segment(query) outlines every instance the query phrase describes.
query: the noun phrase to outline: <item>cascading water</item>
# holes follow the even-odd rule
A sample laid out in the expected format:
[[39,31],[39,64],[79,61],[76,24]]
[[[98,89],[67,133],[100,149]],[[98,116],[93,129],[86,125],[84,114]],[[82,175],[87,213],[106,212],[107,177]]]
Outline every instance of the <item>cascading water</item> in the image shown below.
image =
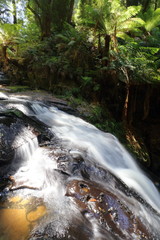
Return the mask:
[[160,196],[157,190],[154,185],[143,173],[136,164],[134,160],[114,136],[108,133],[105,133],[97,129],[97,128],[81,119],[63,112],[53,107],[48,109],[46,106],[41,105],[37,103],[35,103],[31,106],[33,110],[37,119],[48,125],[57,136],[59,138],[65,143],[72,148],[80,148],[83,155],[83,152],[87,153],[87,158],[91,161],[104,166],[105,168],[110,170],[114,174],[118,177],[121,178],[124,183],[138,192],[145,199],[160,213]]
[[[49,146],[39,147],[36,141],[32,144],[26,144],[24,153],[24,147],[19,150],[21,157],[25,160],[13,176],[16,181],[16,185],[12,187],[12,191],[18,190],[21,194],[30,195],[43,199],[49,212],[38,228],[38,231],[46,225],[45,221],[50,224],[50,231],[55,233],[51,237],[56,236],[56,239],[92,239],[96,240],[103,239],[137,239],[136,233],[129,234],[125,229],[126,219],[120,219],[125,227],[122,232],[125,238],[107,232],[102,228],[90,212],[94,208],[90,206],[88,211],[84,211],[85,217],[89,223],[85,227],[83,216],[79,214],[77,207],[72,200],[73,195],[78,201],[82,201],[82,206],[87,200],[87,204],[91,204],[97,201],[97,197],[87,195],[85,199],[81,199],[85,197],[82,193],[82,189],[85,194],[91,191],[92,187],[92,180],[94,183],[95,192],[100,191],[98,197],[103,192],[98,189],[100,188],[114,193],[110,195],[107,205],[111,204],[108,213],[111,208],[116,207],[118,203],[114,202],[115,195],[128,205],[128,212],[134,212],[135,216],[139,218],[147,229],[147,231],[152,232],[153,236],[143,239],[160,239],[159,227],[160,219],[160,196],[154,185],[136,164],[134,160],[130,155],[113,135],[100,131],[97,128],[81,119],[63,112],[54,107],[47,106],[41,102],[31,102],[23,99],[7,98],[3,102],[6,109],[16,108],[32,119],[37,119],[38,122],[44,124],[54,136],[53,141]],[[116,185],[111,182],[111,176],[107,177],[107,171],[111,172],[114,176],[122,181],[126,185],[120,184],[124,188],[128,188],[140,197],[140,201],[125,195],[115,187]],[[72,221],[85,229],[85,233],[76,237],[76,233],[66,235]],[[91,227],[93,230],[92,235],[88,235]],[[100,206],[98,209],[103,213],[104,209]],[[66,194],[66,185],[69,186]],[[158,212],[157,215],[151,208]],[[122,225],[117,222],[117,227]],[[42,239],[52,239],[50,238],[39,238]],[[25,191],[21,189],[26,187]],[[62,166],[59,170],[58,166]],[[120,207],[118,211],[121,213]],[[84,196],[80,197],[81,193]],[[144,202],[148,203],[145,206]],[[99,217],[98,213],[94,212]],[[25,152],[30,153],[26,155]],[[66,171],[66,164],[68,170]],[[81,187],[80,191],[77,189]]]

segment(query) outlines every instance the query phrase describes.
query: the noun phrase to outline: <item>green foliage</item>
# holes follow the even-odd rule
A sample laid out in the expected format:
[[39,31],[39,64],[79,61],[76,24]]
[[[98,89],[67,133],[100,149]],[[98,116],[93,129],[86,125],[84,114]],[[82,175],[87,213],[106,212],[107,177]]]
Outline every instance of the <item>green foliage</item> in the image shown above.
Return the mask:
[[51,85],[63,81],[69,81],[69,80],[73,83],[81,85],[82,76],[86,76],[88,73],[94,66],[94,57],[90,51],[91,45],[87,40],[85,34],[81,34],[74,28],[67,24],[66,23],[64,31],[60,33],[56,33],[49,38],[39,42],[31,48],[30,46],[22,56],[27,59],[28,65],[28,69],[31,69],[36,72],[40,69],[46,69],[52,76],[50,82]]
[[13,93],[16,92],[20,92],[29,90],[31,89],[27,86],[21,86],[18,85],[14,86],[10,86],[6,87],[11,90],[10,91]]
[[76,20],[77,20],[77,24],[79,24],[87,28],[88,29],[92,29],[94,34],[96,32],[107,35],[106,34],[111,36],[111,40],[113,40],[113,47],[117,48],[116,43],[115,42],[117,37],[119,37],[123,38],[126,36],[124,33],[134,30],[140,27],[145,23],[142,19],[135,17],[133,17],[137,15],[141,8],[140,6],[131,6],[127,8],[122,4],[120,0],[107,1],[101,0],[102,1],[95,0],[97,1],[92,1],[91,0],[92,4],[89,4],[87,0],[84,4],[83,2],[83,9],[82,6],[82,1],[81,3],[81,7],[78,12]]
[[160,8],[157,8],[155,11],[153,8],[149,8],[145,13],[140,15],[142,19],[143,19],[145,23],[144,26],[147,31],[150,32],[155,28],[160,25]]
[[45,0],[28,0],[28,8],[33,14],[35,18],[37,25],[39,28],[41,32],[41,38],[43,39],[47,37],[50,37],[53,31],[60,31],[63,29],[64,25],[66,22],[70,23],[71,21],[73,11],[74,1],[72,0],[67,0],[69,1],[63,0],[49,0],[43,1]]
[[[141,6],[132,6],[126,7],[121,0],[86,0],[76,1],[75,6],[79,6],[74,11],[74,17],[76,24],[74,27],[66,23],[73,10],[72,1],[58,0],[49,0],[45,1],[41,0],[31,0],[27,1],[21,0],[20,3],[24,2],[28,2],[28,9],[23,9],[25,18],[23,25],[17,24],[7,24],[1,25],[0,40],[2,45],[7,45],[9,57],[14,57],[18,56],[26,59],[28,69],[37,71],[42,68],[46,69],[46,77],[54,75],[54,81],[58,81],[67,79],[78,85],[78,90],[75,88],[74,92],[78,95],[78,91],[86,92],[92,92],[99,93],[102,88],[99,72],[107,74],[116,71],[119,75],[120,80],[126,82],[129,76],[130,82],[138,82],[145,81],[149,82],[159,80],[159,76],[158,69],[160,64],[159,55],[159,50],[160,46],[159,42],[160,32],[158,27],[159,21],[159,8],[155,9],[151,8],[146,13],[140,14],[141,10]],[[110,36],[111,42],[108,55],[106,51],[106,36]],[[8,1],[0,1],[1,6],[7,8]],[[143,31],[145,29],[147,30],[147,34]],[[134,38],[138,36],[138,40]]]
[[19,30],[21,29],[21,25],[7,24],[1,24],[0,27],[0,33],[1,41],[4,42],[8,40],[9,41],[8,39],[15,39],[15,42],[17,38],[18,40],[19,34]]
[[84,87],[85,86],[91,83],[92,82],[92,78],[90,77],[85,76],[83,77],[82,78]]
[[0,27],[0,46],[3,47],[1,48],[6,47],[6,52],[8,48],[8,54],[12,56],[15,56],[17,53],[17,47],[18,45],[23,43],[24,41],[20,34],[21,25],[20,24],[12,25],[14,24],[9,24],[5,23],[7,24],[1,24]]
[[[86,113],[85,119],[96,126],[98,128],[103,131],[111,133],[118,137],[122,141],[124,142],[125,137],[125,133],[123,124],[120,122],[115,121],[115,119],[113,119],[108,111],[99,105],[95,105],[91,104],[89,107],[89,111],[87,115]],[[86,107],[85,107],[86,109],[88,108]]]
[[132,42],[134,43],[127,43],[129,44],[119,46],[119,50],[118,54],[114,52],[112,52],[114,59],[110,64],[109,68],[112,69],[116,69],[119,73],[119,77],[121,81],[126,82],[127,80],[124,70],[125,69],[126,69],[129,76],[130,82],[130,84],[139,84],[142,82],[155,82],[159,80],[159,73],[158,69],[159,67],[158,62],[158,58],[156,55],[160,50],[160,48],[150,47],[141,47],[138,43]]

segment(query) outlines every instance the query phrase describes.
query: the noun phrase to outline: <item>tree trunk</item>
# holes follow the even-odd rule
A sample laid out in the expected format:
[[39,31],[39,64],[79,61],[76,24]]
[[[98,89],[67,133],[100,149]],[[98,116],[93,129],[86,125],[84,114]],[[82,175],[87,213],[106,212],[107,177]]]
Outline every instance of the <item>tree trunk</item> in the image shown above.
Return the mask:
[[127,68],[124,67],[121,69],[123,73],[126,78],[126,92],[124,104],[122,116],[122,120],[125,124],[126,126],[128,123],[128,107],[129,103],[130,87],[130,81],[128,73]]
[[48,13],[48,16],[47,13],[44,17],[43,24],[42,22],[41,29],[41,36],[42,40],[48,37],[50,37],[51,33],[51,20],[52,22],[51,17]]
[[8,60],[7,55],[7,47],[8,46],[4,45],[2,47],[2,52],[4,60],[7,61]]
[[115,26],[114,30],[114,34],[112,36],[113,45],[113,49],[117,52],[118,52],[118,47],[117,34],[117,26]]
[[158,0],[155,0],[155,1],[154,5],[155,4],[154,10],[156,10],[158,7]]
[[142,5],[143,13],[146,12],[149,7],[151,0],[144,0]]
[[103,54],[102,53],[102,49],[101,38],[101,34],[99,32],[98,37],[98,51],[100,58],[104,57],[102,56]]
[[105,43],[103,57],[105,57],[104,65],[107,66],[109,61],[109,56],[110,42],[111,40],[110,35],[106,34],[105,37]]
[[144,107],[143,119],[144,121],[147,117],[149,113],[150,107],[150,98],[152,94],[152,87],[149,85],[148,84],[145,96],[144,103],[143,107]]
[[122,120],[126,125],[128,122],[128,108],[129,98],[130,92],[130,88],[129,84],[126,84],[126,94],[124,104],[123,111]]
[[17,22],[17,11],[16,4],[16,0],[12,0],[13,12],[13,24],[17,24],[18,20]]
[[73,10],[74,8],[74,0],[70,0],[69,9],[67,19],[67,21],[70,25],[72,21]]

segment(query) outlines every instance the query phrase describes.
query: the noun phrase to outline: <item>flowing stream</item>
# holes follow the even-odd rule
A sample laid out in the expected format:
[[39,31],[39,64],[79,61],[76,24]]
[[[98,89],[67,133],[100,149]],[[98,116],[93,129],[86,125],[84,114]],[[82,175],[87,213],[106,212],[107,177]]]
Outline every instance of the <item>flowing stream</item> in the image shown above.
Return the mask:
[[[19,203],[20,205],[25,198],[31,204],[36,205],[36,210],[29,211],[28,217],[35,219],[34,224],[28,226],[28,222],[24,224],[27,230],[22,231],[21,235],[10,233],[9,237],[5,235],[6,227],[4,223],[0,228],[4,240],[8,240],[12,238],[13,240],[34,239],[92,239],[96,240],[105,239],[109,240],[116,239],[160,239],[160,233],[159,229],[160,219],[160,195],[153,183],[143,172],[138,166],[132,156],[128,153],[115,136],[101,131],[92,125],[79,118],[61,111],[55,107],[36,101],[32,102],[23,98],[9,97],[1,94],[1,105],[6,109],[18,109],[26,116],[39,122],[53,135],[51,142],[40,147],[37,137],[27,140],[27,136],[25,136],[25,130],[21,130],[17,137],[14,141],[20,141],[25,139],[25,143],[20,146],[16,151],[12,163],[6,171],[11,171],[12,175],[16,184],[12,188],[12,193],[7,203],[12,202],[18,191]],[[152,234],[152,237],[137,238],[139,233],[126,231],[131,227],[123,227],[122,232],[122,237],[116,233],[115,236],[108,226],[102,227],[95,217],[91,214],[93,207],[81,214],[77,204],[83,204],[86,200],[82,201],[78,194],[74,192],[77,186],[81,186],[85,195],[92,187],[92,183],[97,192],[102,188],[104,192],[107,191],[111,192],[110,199],[112,194],[126,204],[129,212],[134,213],[135,218],[145,226],[148,232]],[[125,189],[130,189],[125,195],[115,184],[116,180]],[[94,192],[86,204],[91,204],[98,200],[96,198]],[[3,212],[0,216],[0,220],[4,222],[8,219]],[[123,217],[122,222],[126,226],[128,219]],[[110,209],[117,205],[112,200]],[[99,220],[101,215],[93,211],[97,215]],[[77,227],[85,231],[77,231]],[[79,200],[73,201],[73,196]],[[116,228],[121,225],[121,223],[117,223]],[[29,205],[24,205],[27,210]],[[112,183],[112,175],[115,180]],[[75,185],[81,181],[81,185]],[[101,190],[96,194],[102,194]],[[1,203],[3,209],[4,205]],[[67,186],[69,190],[66,190]]]

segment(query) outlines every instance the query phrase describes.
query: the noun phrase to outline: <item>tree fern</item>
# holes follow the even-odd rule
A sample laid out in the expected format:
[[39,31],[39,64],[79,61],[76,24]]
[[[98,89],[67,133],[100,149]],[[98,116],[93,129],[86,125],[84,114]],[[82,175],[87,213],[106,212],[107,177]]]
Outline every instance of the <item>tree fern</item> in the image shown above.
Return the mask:
[[146,19],[145,25],[145,29],[150,32],[150,31],[159,25],[160,25],[160,8],[156,9],[155,11],[151,10],[150,9],[150,13],[151,13],[149,18]]
[[21,26],[17,24],[4,24],[0,25],[0,45],[2,49],[3,54],[5,59],[7,58],[7,49],[12,46],[12,47],[22,42],[23,40],[23,39],[20,35],[20,31],[19,31]]
[[[131,6],[127,8],[123,5],[122,4],[120,0],[96,0],[91,2],[93,3],[91,5],[87,4],[87,1],[83,2],[84,6],[83,7],[83,12],[82,16],[80,13],[78,20],[81,20],[77,23],[79,23],[86,27],[90,28],[94,31],[96,31],[101,34],[104,35],[110,35],[113,43],[113,47],[117,49],[116,43],[116,39],[118,36],[121,37],[126,35],[122,34],[140,27],[144,24],[143,20],[137,17],[133,17],[137,15],[141,8],[140,6]],[[81,3],[82,5],[82,0]]]
[[160,8],[158,8],[155,10],[152,8],[150,8],[145,12],[144,13],[142,12],[141,11],[139,15],[142,20],[143,18],[144,24],[144,28],[147,29],[145,30],[149,32],[151,31],[155,28],[160,25]]

